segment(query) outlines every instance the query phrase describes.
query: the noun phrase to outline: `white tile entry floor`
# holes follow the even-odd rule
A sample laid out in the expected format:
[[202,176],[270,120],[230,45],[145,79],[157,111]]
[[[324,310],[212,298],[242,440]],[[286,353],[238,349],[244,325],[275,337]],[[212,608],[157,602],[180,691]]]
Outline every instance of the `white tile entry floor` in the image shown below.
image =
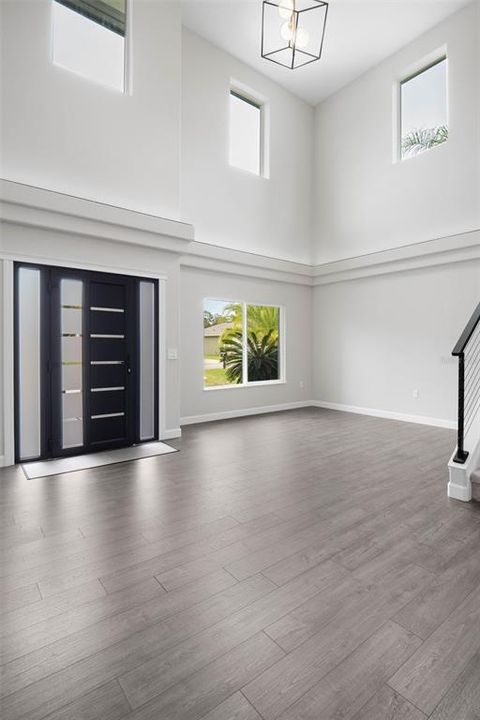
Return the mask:
[[138,459],[177,452],[176,449],[162,442],[151,442],[143,444],[114,450],[42,461],[32,462],[21,464],[27,478],[32,479],[71,472]]

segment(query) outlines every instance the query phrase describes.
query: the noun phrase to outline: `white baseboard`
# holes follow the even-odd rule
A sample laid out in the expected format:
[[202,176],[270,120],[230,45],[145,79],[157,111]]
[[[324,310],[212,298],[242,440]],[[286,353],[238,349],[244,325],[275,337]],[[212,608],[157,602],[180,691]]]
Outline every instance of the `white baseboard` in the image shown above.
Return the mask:
[[254,407],[250,408],[219,412],[193,416],[181,417],[181,425],[187,425],[215,421],[260,414],[270,413],[307,407],[313,406],[311,401],[299,401],[297,402],[285,403],[267,406]]
[[179,438],[181,437],[182,433],[181,427],[177,427],[179,428],[168,429],[164,430],[160,439],[161,440],[165,440]]
[[389,419],[397,420],[405,422],[427,425],[449,429],[456,429],[456,422],[452,420],[400,413],[392,411],[368,408],[316,400],[311,402],[312,406],[328,409]]

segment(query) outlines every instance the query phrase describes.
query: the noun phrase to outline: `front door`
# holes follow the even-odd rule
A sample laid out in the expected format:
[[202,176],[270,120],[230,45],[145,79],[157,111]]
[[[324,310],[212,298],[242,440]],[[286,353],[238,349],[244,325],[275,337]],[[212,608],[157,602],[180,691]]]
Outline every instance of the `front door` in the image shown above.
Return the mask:
[[[17,269],[17,296],[20,310],[17,314],[17,376],[18,380],[17,405],[20,415],[27,412],[28,396],[22,399],[22,366],[29,362],[20,351],[22,336],[29,324],[24,318],[36,310],[28,305],[22,309],[22,283],[36,282],[38,286],[40,327],[38,351],[41,413],[37,457],[57,457],[125,446],[157,437],[156,414],[156,372],[157,335],[156,331],[157,289],[154,281],[119,275],[57,268],[21,266]],[[22,420],[17,426],[17,460],[33,459],[31,453],[22,457]],[[28,437],[32,436],[32,423],[27,423]],[[32,294],[25,293],[30,303]],[[22,267],[28,271],[22,275]]]
[[121,276],[51,270],[52,355],[53,356],[51,389],[53,413],[52,437],[53,453],[58,456],[79,449],[88,451],[132,444],[135,440],[137,423],[135,398],[137,367],[136,355],[137,337],[135,281],[131,278]]

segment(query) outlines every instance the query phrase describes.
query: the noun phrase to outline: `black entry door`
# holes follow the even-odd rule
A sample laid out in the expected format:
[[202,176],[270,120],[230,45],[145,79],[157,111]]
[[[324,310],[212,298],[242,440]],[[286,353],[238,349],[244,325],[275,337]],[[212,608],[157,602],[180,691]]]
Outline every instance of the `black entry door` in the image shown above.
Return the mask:
[[135,440],[137,423],[135,393],[137,370],[136,349],[137,345],[136,298],[132,280],[128,278],[103,277],[93,279],[87,277],[85,286],[86,304],[85,312],[86,338],[85,346],[86,362],[85,378],[86,382],[86,444],[92,449],[107,446],[132,444]]
[[138,414],[137,409],[138,321],[138,304],[137,281],[133,278],[107,274],[50,269],[51,357],[51,435],[52,454],[56,456],[130,445],[137,440]]
[[158,282],[152,279],[21,263],[16,263],[15,270],[15,448],[16,462],[79,454],[158,439],[158,366]]

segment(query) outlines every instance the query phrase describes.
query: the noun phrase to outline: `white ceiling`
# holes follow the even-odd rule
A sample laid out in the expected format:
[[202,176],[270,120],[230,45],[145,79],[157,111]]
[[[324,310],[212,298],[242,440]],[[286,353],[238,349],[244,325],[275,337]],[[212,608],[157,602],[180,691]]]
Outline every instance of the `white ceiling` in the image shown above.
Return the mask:
[[318,103],[415,38],[467,3],[469,0],[330,0],[323,55],[320,61],[292,71],[260,58],[261,0],[180,0],[182,5],[182,18],[185,26],[264,74],[313,105]]

